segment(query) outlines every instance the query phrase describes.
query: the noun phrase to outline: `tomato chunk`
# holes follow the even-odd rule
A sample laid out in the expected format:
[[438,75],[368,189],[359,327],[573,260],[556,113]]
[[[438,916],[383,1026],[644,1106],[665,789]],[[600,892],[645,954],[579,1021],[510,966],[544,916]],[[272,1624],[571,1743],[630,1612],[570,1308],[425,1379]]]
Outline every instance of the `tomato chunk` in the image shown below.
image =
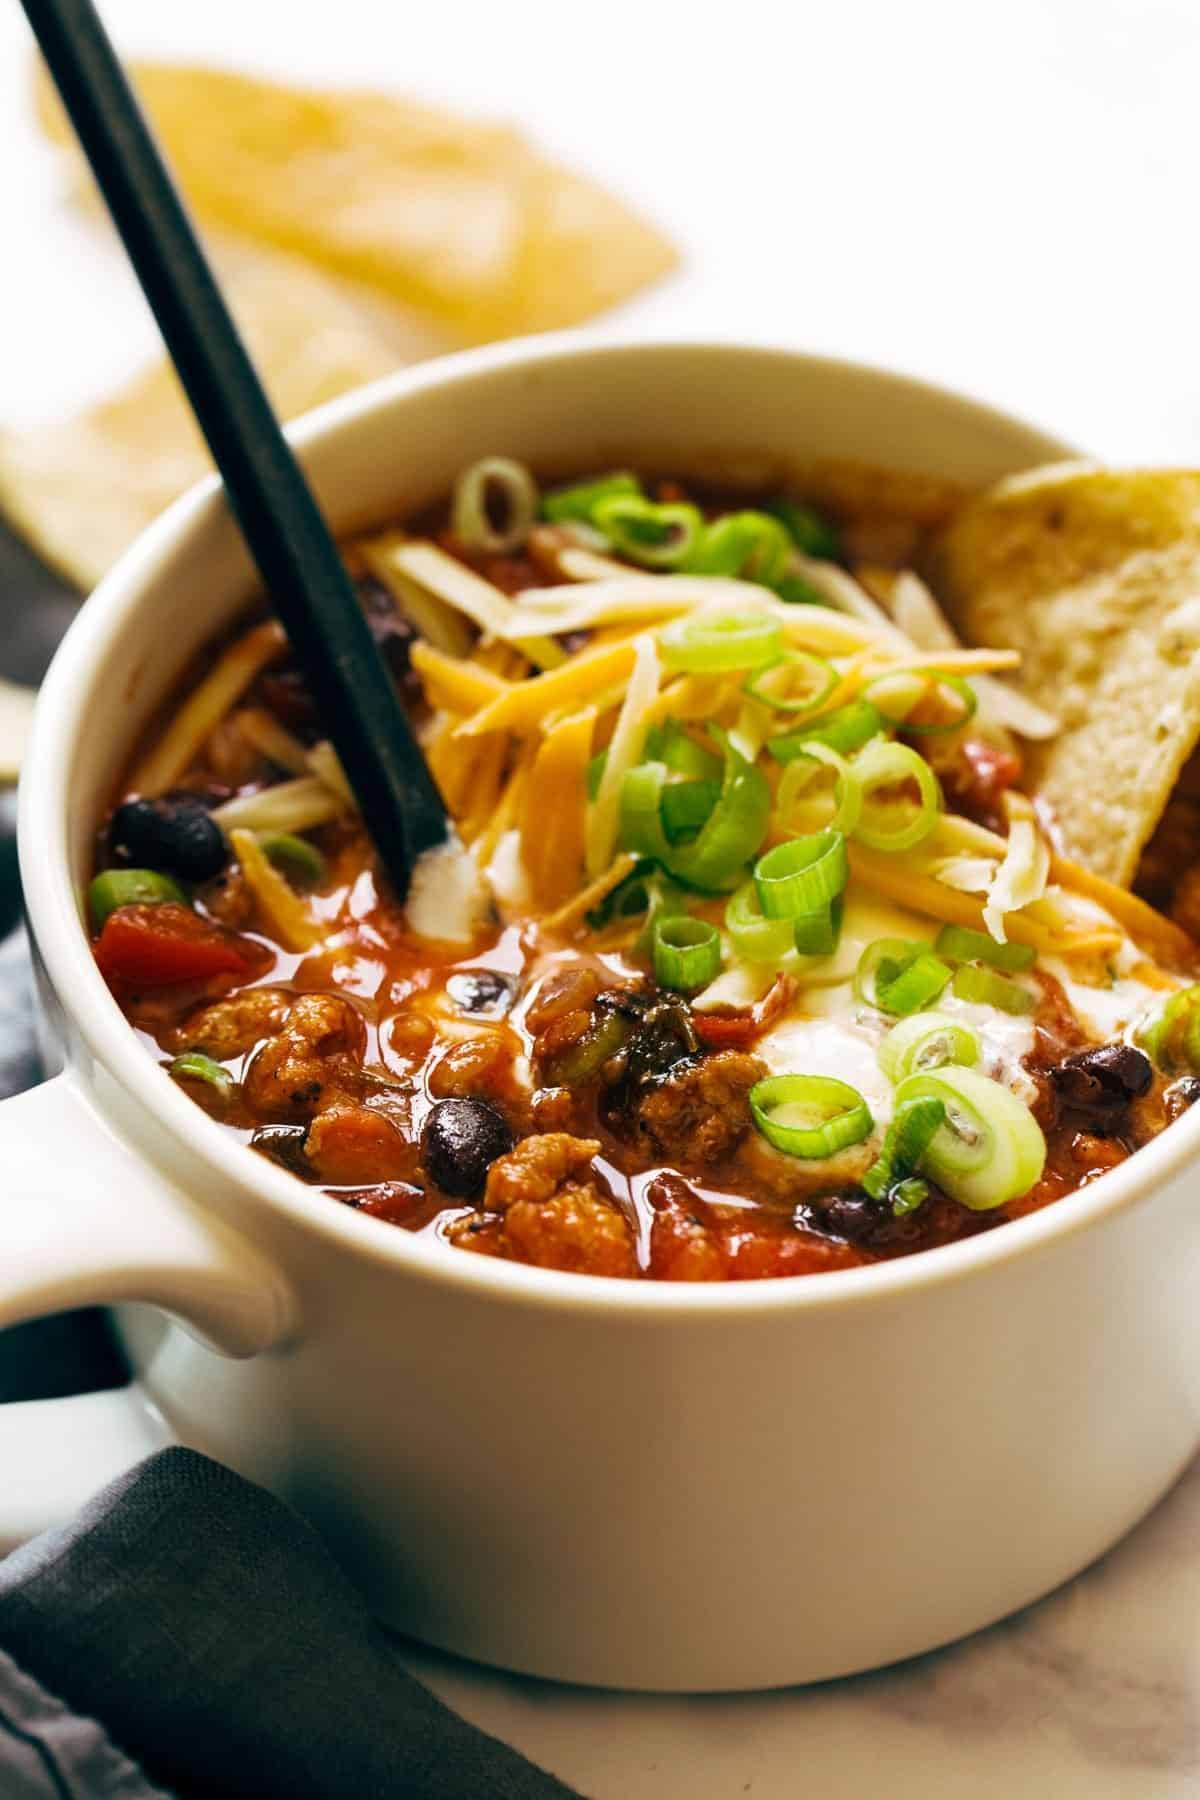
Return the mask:
[[213,924],[182,904],[166,902],[158,904],[135,904],[117,908],[108,917],[94,947],[95,959],[106,980],[127,984],[159,986],[198,980],[224,972],[245,977],[255,972],[257,946]]

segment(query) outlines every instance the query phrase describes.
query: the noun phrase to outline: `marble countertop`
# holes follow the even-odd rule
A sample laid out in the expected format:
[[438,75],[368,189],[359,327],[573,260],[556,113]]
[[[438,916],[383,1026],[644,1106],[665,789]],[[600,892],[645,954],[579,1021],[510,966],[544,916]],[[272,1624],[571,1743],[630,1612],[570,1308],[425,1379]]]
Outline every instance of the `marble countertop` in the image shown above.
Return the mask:
[[[340,0],[336,41],[326,11],[283,0],[208,0],[203,9],[107,0],[105,16],[125,47],[330,78],[369,79],[524,120],[554,147],[625,189],[677,231],[689,257],[684,273],[622,315],[618,328],[746,336],[861,357],[961,385],[1115,458],[1195,460],[1200,442],[1200,360],[1195,351],[1194,96],[1200,84],[1200,14],[1193,0],[1017,0],[989,9],[949,0],[848,0],[820,11],[746,0],[715,31],[700,12],[612,0],[601,17],[573,19],[566,39],[543,0],[416,10]],[[1145,1524],[1088,1573],[1020,1616],[955,1647],[890,1670],[813,1689],[734,1697],[634,1697],[556,1688],[413,1650],[410,1665],[450,1703],[598,1800],[855,1799],[881,1788],[894,1800],[1182,1800],[1200,1795],[1200,1468],[1194,1467]],[[121,265],[65,215],[21,98],[29,42],[15,6],[0,13],[0,241],[15,247],[0,295],[0,425],[57,412],[108,383],[151,347],[145,314]]]

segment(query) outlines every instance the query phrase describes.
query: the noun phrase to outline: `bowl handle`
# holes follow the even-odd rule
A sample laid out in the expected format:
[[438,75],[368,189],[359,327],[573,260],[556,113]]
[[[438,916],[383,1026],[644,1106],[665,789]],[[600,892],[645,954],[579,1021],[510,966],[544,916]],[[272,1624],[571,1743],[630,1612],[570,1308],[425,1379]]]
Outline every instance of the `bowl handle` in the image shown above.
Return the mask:
[[[59,1311],[96,1304],[146,1302],[167,1309],[216,1350],[238,1357],[256,1354],[282,1342],[293,1328],[294,1296],[279,1270],[245,1239],[200,1210],[111,1131],[69,1071],[0,1105],[0,1327]],[[0,1550],[69,1515],[96,1487],[173,1438],[172,1432],[136,1383],[122,1390],[0,1406]]]

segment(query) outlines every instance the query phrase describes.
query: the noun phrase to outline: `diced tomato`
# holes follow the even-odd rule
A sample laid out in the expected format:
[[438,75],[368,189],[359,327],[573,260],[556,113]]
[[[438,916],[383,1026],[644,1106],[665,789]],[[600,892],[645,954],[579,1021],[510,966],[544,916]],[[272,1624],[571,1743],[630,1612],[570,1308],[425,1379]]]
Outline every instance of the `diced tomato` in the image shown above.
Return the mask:
[[693,1011],[692,1018],[697,1035],[706,1049],[746,1048],[778,1017],[790,1000],[794,991],[794,984],[788,976],[780,974],[765,995],[751,1008],[724,1007],[708,1011]]
[[967,739],[960,745],[956,762],[941,773],[948,800],[974,820],[992,829],[1005,829],[1001,795],[1020,780],[1023,770],[1021,758],[1016,754],[981,740]]
[[167,902],[159,904],[138,904],[119,907],[109,915],[93,947],[96,961],[106,980],[126,985],[162,986],[202,979],[225,972],[245,978],[255,972],[262,956],[255,944],[206,920],[183,904]]

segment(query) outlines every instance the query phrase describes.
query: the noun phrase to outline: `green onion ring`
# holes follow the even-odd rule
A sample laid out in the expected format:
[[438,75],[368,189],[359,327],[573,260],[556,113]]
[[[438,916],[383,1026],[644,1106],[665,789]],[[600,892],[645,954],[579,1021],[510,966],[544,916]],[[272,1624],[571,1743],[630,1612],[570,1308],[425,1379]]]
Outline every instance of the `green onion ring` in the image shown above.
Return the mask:
[[890,1199],[893,1189],[917,1172],[929,1146],[945,1119],[946,1109],[943,1099],[930,1096],[907,1100],[897,1108],[887,1132],[878,1158],[862,1178],[861,1186],[868,1196],[878,1201]]
[[808,1159],[824,1159],[865,1139],[873,1129],[873,1118],[861,1094],[851,1086],[833,1078],[802,1074],[786,1074],[762,1079],[749,1092],[749,1103],[756,1128],[774,1148],[790,1155]]
[[[878,677],[864,689],[864,697],[874,704],[888,722],[907,734],[938,735],[962,729],[976,713],[978,703],[974,690],[959,676],[935,669],[894,669]],[[909,716],[932,692],[942,695],[945,691],[952,695],[959,709],[958,717],[934,723],[916,723]]]
[[843,919],[843,897],[839,895],[829,906],[813,912],[799,915],[793,919],[794,947],[801,954],[815,956],[830,956],[838,947]]
[[950,967],[932,954],[922,953],[889,980],[877,981],[878,1004],[882,1010],[896,1016],[904,1016],[925,1008],[941,994],[951,977]]
[[1011,974],[1026,971],[1035,961],[1036,953],[1033,947],[1013,942],[1000,944],[988,934],[958,925],[946,924],[939,933],[934,946],[939,955],[956,962],[977,962],[988,963]]
[[697,742],[676,720],[670,719],[660,726],[654,726],[647,734],[645,749],[646,759],[663,761],[671,773],[695,779],[720,780],[723,773],[723,759]]
[[669,841],[673,844],[688,835],[699,831],[711,815],[720,796],[720,781],[704,779],[667,783],[661,792],[661,816],[663,828]]
[[861,749],[884,729],[884,721],[877,709],[861,698],[835,710],[824,719],[811,724],[800,731],[770,739],[765,747],[776,760],[785,764],[800,756],[809,754],[813,743],[822,743],[843,755],[848,756]]
[[[503,456],[486,456],[460,473],[453,494],[451,528],[466,549],[501,554],[522,548],[538,515],[539,497],[537,485],[530,471],[522,464]],[[503,524],[493,524],[491,508],[500,501]]]
[[622,848],[664,864],[670,849],[662,824],[661,807],[668,774],[665,762],[643,762],[628,770],[623,779],[620,798],[619,837]]
[[878,1048],[877,1059],[882,1072],[894,1083],[898,1083],[911,1074],[925,1072],[950,1063],[971,1067],[978,1062],[981,1052],[979,1035],[971,1028],[945,1014],[934,1011],[921,1011],[902,1018],[890,1029]]
[[724,732],[714,726],[711,733],[721,744],[725,764],[719,801],[693,841],[669,848],[661,860],[668,873],[690,886],[710,892],[729,891],[750,859],[760,850],[768,829],[771,809],[770,787],[763,772],[739,753]]
[[[839,674],[826,659],[805,650],[786,650],[784,654],[746,679],[743,685],[745,693],[778,711],[810,714],[819,712],[838,684]],[[801,690],[797,698],[794,691],[797,684]]]
[[837,560],[842,553],[838,531],[812,507],[787,497],[782,497],[766,503],[765,510],[784,524],[796,545],[805,555],[822,560]]
[[658,641],[662,661],[668,668],[686,673],[705,674],[723,673],[756,668],[777,659],[782,645],[782,632],[778,623],[765,614],[703,612],[679,617],[659,632]]
[[739,960],[751,963],[778,963],[794,947],[793,927],[790,921],[765,918],[759,905],[755,884],[751,879],[738,888],[726,905],[725,926]]
[[955,970],[951,984],[953,993],[963,1001],[987,1005],[1013,1015],[1031,1014],[1036,1008],[1036,998],[1030,991],[991,968],[978,964],[962,964]]
[[765,513],[747,510],[722,516],[705,527],[687,565],[689,573],[739,578],[771,587],[784,575],[793,549],[789,534],[778,520]]
[[592,522],[608,539],[617,553],[642,566],[657,569],[678,569],[689,560],[703,527],[703,517],[696,507],[685,503],[659,505],[639,496],[616,495],[597,501],[592,510]]
[[762,912],[768,918],[790,920],[825,909],[842,893],[848,880],[849,868],[844,835],[840,831],[826,830],[780,844],[760,858],[754,869],[754,879]]
[[930,954],[931,947],[926,941],[884,938],[870,942],[861,954],[853,980],[853,990],[857,999],[878,1010],[883,1010],[881,991],[923,956]]
[[547,520],[554,523],[578,522],[590,525],[593,521],[593,510],[599,502],[616,497],[642,497],[641,483],[633,473],[621,471],[604,475],[591,480],[558,488],[544,495],[541,510]]
[[859,779],[845,758],[825,744],[812,741],[804,755],[786,765],[776,793],[776,809],[783,827],[789,828],[794,807],[817,774],[816,765],[831,768],[835,773],[833,813],[826,826],[850,836],[859,822],[862,800]]
[[709,984],[719,972],[721,963],[720,937],[716,927],[706,921],[684,915],[655,919],[651,942],[655,978],[660,985],[681,992],[694,991]]
[[923,1167],[933,1181],[950,1197],[972,1210],[990,1210],[1028,1193],[1041,1178],[1046,1156],[1045,1137],[1028,1107],[1005,1086],[970,1069],[947,1065],[936,1072],[910,1076],[895,1090],[896,1109],[911,1100],[932,1097],[944,1102],[946,1118],[924,1153]]
[[[860,785],[862,808],[854,837],[866,847],[879,851],[900,852],[921,843],[936,827],[942,800],[936,777],[926,760],[908,745],[887,741],[869,744],[855,757],[852,767]],[[904,798],[894,802],[871,801],[872,790],[910,782],[916,783],[919,798],[916,806]]]

